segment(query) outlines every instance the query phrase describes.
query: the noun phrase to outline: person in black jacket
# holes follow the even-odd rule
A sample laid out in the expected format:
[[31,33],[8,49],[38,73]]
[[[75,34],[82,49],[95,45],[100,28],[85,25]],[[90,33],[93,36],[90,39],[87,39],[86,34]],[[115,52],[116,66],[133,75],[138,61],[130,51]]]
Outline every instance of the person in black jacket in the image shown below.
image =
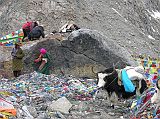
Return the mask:
[[22,28],[24,35],[22,39],[23,43],[25,41],[25,37],[29,37],[28,36],[30,32],[34,27],[38,26],[39,22],[37,21],[30,21],[32,22],[27,22],[23,24]]
[[43,39],[45,37],[44,30],[43,26],[37,26],[33,28],[28,37],[29,40],[33,40],[38,39],[42,36]]

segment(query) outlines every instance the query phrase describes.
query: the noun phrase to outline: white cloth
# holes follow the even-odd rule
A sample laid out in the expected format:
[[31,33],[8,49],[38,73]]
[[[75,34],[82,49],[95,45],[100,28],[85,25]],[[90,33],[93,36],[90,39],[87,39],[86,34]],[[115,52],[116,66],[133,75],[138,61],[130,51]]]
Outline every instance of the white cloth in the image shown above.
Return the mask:
[[157,87],[156,90],[158,92],[154,92],[156,93],[152,96],[151,100],[151,103],[156,103],[156,104],[160,103],[160,91]]
[[67,30],[67,28],[64,28],[62,31],[64,34]]
[[44,60],[46,64],[47,62],[47,58],[42,58],[43,62]]
[[140,69],[143,67],[132,67],[128,66],[124,68],[126,71],[130,80],[143,79],[144,78],[143,74],[140,73],[138,73],[144,69]]
[[16,57],[16,54],[18,50],[19,49],[13,48],[11,54],[13,59],[14,58]]

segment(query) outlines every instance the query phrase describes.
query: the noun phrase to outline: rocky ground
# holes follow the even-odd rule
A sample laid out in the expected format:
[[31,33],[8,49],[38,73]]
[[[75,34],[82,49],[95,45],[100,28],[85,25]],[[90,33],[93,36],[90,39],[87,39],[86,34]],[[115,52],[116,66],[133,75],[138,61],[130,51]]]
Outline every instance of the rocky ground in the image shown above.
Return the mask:
[[[97,90],[96,80],[94,77],[93,79],[85,77],[81,78],[78,78],[74,76],[61,73],[53,74],[47,76],[36,72],[31,73],[25,74],[17,78],[8,78],[1,77],[0,88],[1,86],[0,93],[0,102],[1,100],[0,106],[9,108],[17,111],[16,116],[9,116],[9,119],[56,119],[60,118],[65,119],[108,119],[128,119],[135,115],[135,116],[143,118],[149,118],[154,115],[156,119],[156,111],[160,110],[159,108],[156,109],[157,104],[152,103],[148,99],[146,104],[142,102],[148,94],[150,95],[155,93],[155,87],[151,88],[143,94],[136,97],[138,98],[133,97],[125,101],[123,100],[118,101],[114,94],[111,98],[110,102],[108,96],[105,90],[100,90],[95,98],[95,94]],[[160,77],[157,77],[154,73],[160,72],[160,70],[150,70],[145,73],[146,77],[148,74],[147,80],[155,84],[156,80]],[[143,65],[144,65],[146,70],[149,65],[156,61],[156,60],[149,62],[146,60]],[[2,113],[7,111],[4,110],[0,112],[4,115],[8,115],[8,113]],[[156,67],[159,66],[157,61]],[[139,63],[142,61],[137,59]],[[114,107],[110,105],[114,103]],[[6,101],[9,102],[9,104],[6,104]]]
[[129,110],[127,107],[129,101],[124,104],[123,102],[119,103],[111,102],[116,104],[114,109],[106,99],[105,91],[102,91],[99,93],[97,98],[94,98],[94,94],[96,90],[96,79],[84,79],[76,78],[72,76],[55,75],[53,74],[48,76],[40,74],[35,72],[23,75],[16,79],[1,79],[1,84],[0,96],[7,101],[12,102],[13,106],[17,111],[17,117],[10,117],[10,119],[56,119],[60,118],[65,119],[106,119],[118,119],[129,118],[130,113],[126,114]]

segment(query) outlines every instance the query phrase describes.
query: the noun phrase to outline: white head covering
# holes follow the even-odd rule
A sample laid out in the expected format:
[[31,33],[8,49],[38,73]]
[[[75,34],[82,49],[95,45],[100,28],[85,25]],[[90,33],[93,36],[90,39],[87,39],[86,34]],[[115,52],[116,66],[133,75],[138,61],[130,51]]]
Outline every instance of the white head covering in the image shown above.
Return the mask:
[[39,25],[39,21],[36,21],[38,25]]

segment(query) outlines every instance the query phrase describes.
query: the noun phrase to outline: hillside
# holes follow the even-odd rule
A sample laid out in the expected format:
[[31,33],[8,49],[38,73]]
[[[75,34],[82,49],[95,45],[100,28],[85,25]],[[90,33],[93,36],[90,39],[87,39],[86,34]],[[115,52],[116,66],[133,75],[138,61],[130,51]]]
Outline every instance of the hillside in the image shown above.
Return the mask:
[[125,48],[132,54],[145,54],[157,57],[160,50],[159,46],[160,44],[159,38],[160,36],[159,30],[160,32],[159,18],[158,13],[159,15],[160,4],[159,0],[102,0],[68,0],[24,0],[1,0],[0,3],[1,10],[0,11],[0,34],[4,35],[13,31],[21,28],[22,24],[27,20],[36,20],[40,21],[40,24],[43,24],[46,30],[46,34],[52,32],[53,30],[57,30],[64,24],[68,21],[73,20],[76,24],[82,28],[88,28],[94,30],[96,30],[100,32],[110,39],[113,40],[121,46]]

